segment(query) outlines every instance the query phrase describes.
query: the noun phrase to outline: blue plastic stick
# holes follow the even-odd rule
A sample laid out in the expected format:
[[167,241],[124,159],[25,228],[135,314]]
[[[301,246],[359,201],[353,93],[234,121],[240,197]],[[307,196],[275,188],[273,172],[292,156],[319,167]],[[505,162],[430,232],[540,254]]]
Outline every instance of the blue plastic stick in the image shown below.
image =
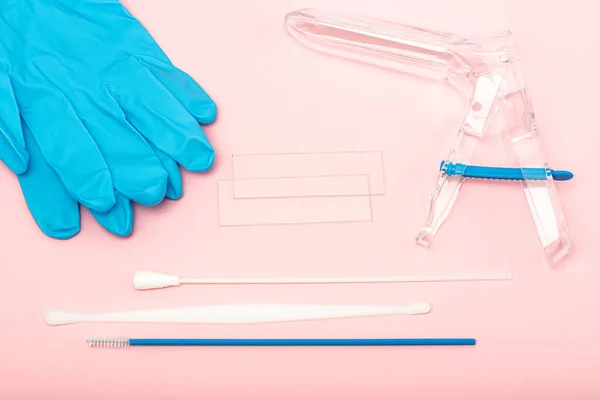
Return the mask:
[[427,338],[405,339],[395,339],[390,339],[129,339],[129,346],[443,346],[458,345],[463,346],[476,344],[475,338]]
[[468,178],[495,179],[500,180],[547,180],[547,172],[551,174],[552,178],[557,181],[564,181],[572,179],[574,174],[568,171],[539,168],[509,168],[497,167],[473,166],[457,163],[449,163],[442,161],[440,165],[440,169],[450,176],[462,176]]

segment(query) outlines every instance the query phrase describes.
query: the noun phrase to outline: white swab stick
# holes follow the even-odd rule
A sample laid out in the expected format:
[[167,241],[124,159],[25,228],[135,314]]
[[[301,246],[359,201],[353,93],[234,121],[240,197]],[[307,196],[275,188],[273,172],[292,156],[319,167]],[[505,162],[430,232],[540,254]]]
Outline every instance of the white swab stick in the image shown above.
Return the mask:
[[442,276],[369,277],[345,278],[277,278],[273,279],[249,278],[216,279],[198,278],[183,278],[179,276],[150,271],[139,271],[134,274],[133,284],[136,289],[141,290],[145,290],[179,286],[182,284],[335,284],[358,283],[390,283],[413,282],[441,282],[464,281],[499,281],[512,279],[512,274],[466,275]]

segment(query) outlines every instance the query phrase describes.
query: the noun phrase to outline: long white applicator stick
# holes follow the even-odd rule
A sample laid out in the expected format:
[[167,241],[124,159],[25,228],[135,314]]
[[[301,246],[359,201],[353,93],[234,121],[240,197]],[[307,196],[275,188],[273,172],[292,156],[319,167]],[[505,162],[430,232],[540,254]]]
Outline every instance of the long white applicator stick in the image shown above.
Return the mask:
[[179,276],[150,271],[139,271],[134,274],[133,283],[134,287],[139,290],[146,290],[179,286],[182,284],[334,284],[357,283],[383,283],[406,282],[441,282],[464,281],[495,281],[508,280],[512,279],[512,274],[469,275],[443,276],[385,277],[332,278],[296,278],[264,279],[249,278],[215,279],[191,278],[183,278]]
[[427,303],[410,303],[403,305],[374,306],[360,305],[322,305],[300,304],[243,304],[221,305],[163,309],[155,309],[88,314],[57,309],[51,309],[46,312],[45,317],[46,323],[52,326],[86,322],[145,323],[184,323],[207,324],[246,324],[303,321],[359,317],[394,315],[417,315],[430,313],[431,305]]

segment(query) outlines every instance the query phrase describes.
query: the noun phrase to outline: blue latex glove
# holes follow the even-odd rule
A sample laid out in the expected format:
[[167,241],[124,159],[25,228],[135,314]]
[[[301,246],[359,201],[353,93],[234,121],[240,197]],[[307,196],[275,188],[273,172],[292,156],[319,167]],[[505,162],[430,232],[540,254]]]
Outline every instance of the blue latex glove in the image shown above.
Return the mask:
[[214,163],[214,151],[198,123],[212,123],[216,114],[216,105],[198,84],[188,75],[174,66],[139,22],[117,0],[0,0],[0,137],[0,157],[11,170],[20,175],[20,183],[32,214],[44,232],[53,237],[68,238],[78,224],[78,202],[90,209],[98,221],[113,233],[124,235],[131,231],[132,218],[130,200],[149,206],[159,203],[165,196],[176,198],[181,195],[178,164],[191,171],[206,171]]
[[[29,164],[27,170],[18,176],[21,187],[26,196],[27,204],[39,227],[47,235],[57,239],[68,239],[80,232],[80,220],[79,205],[67,192],[62,183],[43,157],[27,125],[23,123],[25,144],[29,151]],[[106,213],[101,213],[91,210],[92,215],[100,225],[113,234],[120,236],[127,236],[131,234],[133,228],[134,218],[133,208],[130,200],[116,192],[116,204]],[[158,150],[155,150],[168,174],[168,183],[165,197],[175,200],[182,196],[182,185],[180,172],[177,163]]]

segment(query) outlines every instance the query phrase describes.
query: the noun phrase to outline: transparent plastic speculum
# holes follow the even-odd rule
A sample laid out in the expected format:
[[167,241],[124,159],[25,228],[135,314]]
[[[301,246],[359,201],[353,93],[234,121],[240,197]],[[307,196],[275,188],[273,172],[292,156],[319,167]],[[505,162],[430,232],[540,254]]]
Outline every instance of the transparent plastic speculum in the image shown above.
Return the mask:
[[[519,59],[510,31],[487,36],[466,36],[420,28],[404,24],[353,15],[332,13],[314,9],[307,9],[287,13],[284,24],[291,35],[305,45],[319,51],[435,79],[454,86],[465,98],[468,105],[461,125],[446,134],[456,134],[455,143],[443,160],[447,162],[469,164],[476,149],[490,135],[500,135],[507,155],[507,165],[520,168],[544,168],[548,179],[521,181],[542,246],[549,263],[553,266],[570,252],[570,240],[551,173],[540,148],[539,133],[525,80],[521,72]],[[460,176],[448,176],[441,170],[430,199],[429,212],[416,240],[421,246],[430,247],[438,231],[451,212],[465,178]]]

